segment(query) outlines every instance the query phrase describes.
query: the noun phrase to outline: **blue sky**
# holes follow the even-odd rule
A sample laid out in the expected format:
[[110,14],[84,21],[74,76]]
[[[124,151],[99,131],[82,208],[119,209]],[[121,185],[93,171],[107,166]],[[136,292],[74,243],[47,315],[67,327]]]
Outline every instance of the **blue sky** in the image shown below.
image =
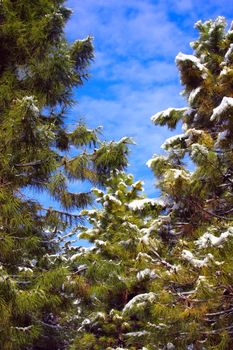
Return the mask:
[[72,110],[72,119],[83,118],[90,127],[103,126],[105,140],[116,140],[124,136],[132,136],[137,144],[131,148],[129,172],[133,173],[137,179],[144,179],[147,194],[151,196],[155,195],[154,183],[155,179],[145,163],[155,153],[161,153],[160,146],[171,133],[165,128],[154,127],[149,118],[158,111],[171,107],[183,107],[186,103],[179,94],[182,89],[180,85],[178,72],[174,62],[175,57],[178,52],[191,53],[190,42],[197,38],[197,31],[193,28],[196,21],[214,18],[219,15],[225,16],[230,23],[230,15],[233,11],[233,2],[224,0],[220,1],[182,0],[178,1],[170,0],[159,1],[145,0],[68,0],[65,4],[74,11],[73,15],[66,28],[66,35],[69,40],[81,39],[89,35],[94,36],[95,58],[90,70],[91,77],[84,87],[74,92],[78,103]]

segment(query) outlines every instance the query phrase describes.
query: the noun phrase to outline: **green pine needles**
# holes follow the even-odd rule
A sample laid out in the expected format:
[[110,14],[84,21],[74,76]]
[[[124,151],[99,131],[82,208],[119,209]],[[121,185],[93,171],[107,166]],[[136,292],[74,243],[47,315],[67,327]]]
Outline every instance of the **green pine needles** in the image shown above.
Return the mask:
[[[1,350],[36,349],[66,349],[69,337],[66,333],[66,328],[61,326],[61,316],[71,308],[73,291],[76,287],[71,285],[72,275],[70,269],[60,256],[63,248],[62,243],[67,244],[64,235],[69,226],[80,223],[80,215],[72,214],[73,210],[86,207],[92,202],[92,193],[70,193],[69,188],[69,180],[87,180],[95,184],[103,184],[112,170],[126,167],[129,139],[123,139],[118,142],[100,144],[99,130],[89,130],[81,121],[73,131],[68,130],[65,117],[69,108],[73,105],[72,89],[83,84],[88,77],[88,67],[94,56],[91,36],[68,45],[63,33],[65,24],[72,12],[64,6],[64,1],[51,1],[3,0],[0,4],[0,127],[0,275],[0,346]],[[27,197],[28,189],[46,192],[60,204],[61,209],[45,208],[38,202]],[[71,146],[75,150],[73,158],[68,155]]]
[[[134,182],[132,175],[126,174],[129,138],[123,138],[117,142],[101,142],[99,128],[89,129],[80,121],[72,131],[67,126],[66,113],[73,104],[72,91],[84,83],[88,76],[88,66],[94,57],[91,37],[69,44],[64,37],[64,26],[71,14],[62,0],[3,0],[0,4],[0,223],[0,350],[7,350],[194,350],[231,350],[233,346],[233,284],[232,261],[233,237],[233,156],[232,152],[233,128],[233,28],[226,30],[225,18],[196,23],[200,38],[192,43],[193,55],[177,54],[176,61],[184,88],[183,94],[187,100],[187,108],[171,108],[155,114],[151,119],[155,124],[175,129],[178,123],[182,125],[183,133],[168,139],[163,145],[164,154],[156,155],[147,163],[154,173],[161,194],[160,198],[150,199],[144,195],[142,181]],[[60,205],[59,209],[47,208],[30,196],[30,190],[46,192]],[[90,192],[73,193],[69,189],[69,182],[78,180],[90,182],[94,187]],[[80,237],[91,244],[85,248],[78,245]],[[96,199],[98,204],[93,209],[87,208]]]
[[92,226],[80,229],[80,236],[95,244],[88,249],[81,249],[70,257],[71,261],[80,267],[79,277],[82,292],[77,302],[78,323],[74,333],[74,341],[71,349],[171,350],[175,349],[190,350],[232,350],[233,294],[232,284],[233,214],[232,180],[233,172],[232,162],[233,68],[233,29],[226,30],[225,18],[220,17],[213,21],[199,22],[195,25],[200,33],[199,39],[192,43],[193,55],[178,54],[176,59],[188,104],[185,108],[170,108],[153,116],[152,121],[157,125],[166,125],[173,130],[179,121],[182,125],[183,133],[167,139],[163,145],[164,154],[155,156],[147,163],[157,178],[157,183],[161,193],[161,198],[151,200],[140,195],[141,183],[133,183],[132,177],[123,173],[114,174],[110,177],[105,193],[95,190],[101,208],[85,212]]

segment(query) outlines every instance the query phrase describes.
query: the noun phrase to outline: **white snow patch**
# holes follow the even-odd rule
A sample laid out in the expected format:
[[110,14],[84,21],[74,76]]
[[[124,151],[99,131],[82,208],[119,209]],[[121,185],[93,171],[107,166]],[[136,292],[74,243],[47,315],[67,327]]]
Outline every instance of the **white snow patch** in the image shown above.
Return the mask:
[[146,162],[146,166],[149,168],[151,168],[154,161],[153,157],[152,159],[150,159]]
[[189,95],[188,101],[190,105],[191,104],[195,101],[195,99],[199,93],[201,91],[202,87],[197,87],[196,89],[192,90],[190,94]]
[[129,203],[128,207],[132,210],[142,210],[145,206],[145,205],[149,204],[153,206],[161,206],[163,207],[165,205],[163,200],[161,199],[156,199],[145,198],[141,199],[135,200],[130,203]]
[[226,66],[225,65],[221,71],[220,76],[220,77],[225,76],[226,76],[231,72],[233,72],[232,68]]
[[219,247],[220,246],[228,239],[226,238],[233,236],[233,228],[230,227],[227,231],[224,232],[218,237],[210,233],[206,233],[198,239],[195,243],[199,248],[206,248],[209,246]]
[[174,180],[181,178],[185,180],[190,180],[190,175],[187,171],[180,169],[170,168],[172,169],[169,169],[166,173],[164,177],[165,181],[170,181],[171,178],[176,179]]
[[193,145],[192,143],[191,149],[191,153],[190,155],[192,159],[195,159],[197,155],[201,154],[203,156],[207,158],[209,153],[209,150],[204,145],[196,143],[194,143]]
[[106,194],[108,195],[106,195],[103,197],[105,201],[104,200],[103,206],[105,206],[105,207],[109,205],[110,202],[111,204],[111,202],[119,206],[123,205],[122,204],[122,202],[118,199],[112,195]]
[[166,150],[167,149],[174,146],[173,145],[173,144],[179,142],[180,142],[186,138],[188,137],[184,134],[179,134],[174,136],[173,136],[165,140],[165,141],[161,146],[161,148]]
[[136,275],[138,281],[141,281],[148,278],[151,279],[156,279],[158,276],[154,271],[147,268],[143,270],[142,270],[137,273],[137,277]]
[[152,334],[150,332],[143,330],[144,331],[132,332],[126,333],[125,336],[132,337],[139,337],[148,335]]
[[199,288],[203,288],[204,286],[204,288],[209,290],[210,291],[211,291],[213,287],[214,286],[210,284],[207,279],[206,276],[199,276],[197,280],[196,285],[195,292],[197,292]]
[[145,260],[154,262],[154,260],[151,256],[146,253],[139,252],[136,258],[136,261],[139,261],[144,258]]
[[16,327],[10,327],[13,328],[18,331],[25,332],[30,331],[28,330],[32,329],[33,326],[31,325],[29,326],[24,327],[20,327],[14,326]]
[[230,63],[231,60],[233,55],[233,43],[231,43],[229,48],[225,55],[224,59],[226,63]]
[[124,181],[120,181],[119,183],[119,187],[122,188],[127,189],[128,186],[127,185]]
[[25,96],[25,98],[24,96],[20,102],[24,105],[26,105],[26,106],[34,115],[35,116],[37,117],[39,114],[39,110],[35,104],[36,102],[35,98],[32,96]]
[[31,268],[25,267],[18,267],[19,272],[28,272],[33,273],[33,270]]
[[139,230],[138,226],[129,222],[125,222],[121,225],[124,227],[130,228],[131,229],[135,231],[139,231]]
[[151,234],[147,233],[142,237],[140,239],[140,243],[142,243],[146,245],[149,245],[150,243],[150,235]]
[[97,240],[99,239],[95,240],[95,244],[99,245],[100,246],[106,246],[106,242],[102,240]]
[[204,266],[208,265],[208,263],[214,259],[213,255],[211,254],[207,254],[205,258],[201,260],[200,259],[196,259],[192,253],[188,250],[183,250],[182,253],[182,258],[186,260],[195,267],[200,268]]
[[231,108],[233,108],[233,99],[232,97],[228,97],[224,96],[222,100],[220,104],[220,105],[213,109],[213,114],[211,116],[210,120],[213,121],[216,119],[217,119],[224,113]]
[[178,64],[182,62],[189,62],[193,64],[201,73],[201,77],[204,79],[207,78],[208,72],[207,68],[200,62],[200,59],[193,55],[190,55],[184,54],[180,52],[176,57],[175,61],[177,65]]
[[178,112],[186,111],[187,110],[186,106],[185,108],[172,108],[170,107],[165,110],[158,112],[154,115],[151,117],[151,121],[154,123],[165,121],[167,120],[165,119],[169,119],[171,113],[175,111]]
[[153,303],[157,296],[155,293],[151,292],[149,293],[140,294],[131,299],[125,306],[122,311],[124,313],[122,314],[129,312],[127,311],[131,311],[135,306],[142,307],[146,306],[147,303]]
[[80,252],[78,253],[77,253],[71,256],[69,260],[71,261],[71,262],[75,260],[83,254],[84,253]]
[[97,188],[93,188],[90,190],[100,196],[101,196],[105,193]]

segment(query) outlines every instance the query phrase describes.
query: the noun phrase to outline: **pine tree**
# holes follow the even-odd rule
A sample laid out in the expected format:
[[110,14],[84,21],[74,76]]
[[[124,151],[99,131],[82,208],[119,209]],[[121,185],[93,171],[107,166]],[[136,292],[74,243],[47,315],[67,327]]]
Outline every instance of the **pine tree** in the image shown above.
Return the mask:
[[[62,256],[63,245],[68,244],[63,236],[69,226],[80,221],[80,216],[72,214],[72,210],[85,207],[92,202],[92,193],[70,193],[69,188],[69,180],[87,180],[96,184],[102,184],[114,168],[122,169],[127,165],[128,141],[127,137],[117,142],[99,143],[99,130],[89,130],[81,121],[71,132],[67,126],[65,118],[68,110],[73,104],[72,89],[81,85],[88,77],[88,66],[93,57],[92,37],[69,44],[63,34],[65,24],[72,12],[64,6],[64,0],[43,0],[39,1],[17,0],[3,0],[0,4],[0,129],[0,203],[1,207],[0,222],[0,349],[5,350],[25,349],[29,350],[62,349],[67,348],[66,325],[61,324],[62,314],[72,306],[72,294],[77,285],[72,285],[73,274],[64,263]],[[28,190],[46,191],[52,198],[60,203],[61,209],[45,208],[37,201],[31,198]],[[68,156],[71,147],[77,150],[73,157]]]
[[[95,244],[92,248],[79,251],[70,257],[79,269],[78,276],[82,286],[77,303],[77,336],[71,349],[171,350],[176,349],[189,350],[232,349],[232,299],[233,293],[232,284],[233,212],[232,183],[233,81],[233,28],[226,30],[225,18],[219,17],[215,20],[195,24],[201,35],[192,45],[194,51],[192,55],[177,54],[176,62],[180,72],[188,107],[182,108],[170,108],[153,116],[152,121],[157,125],[166,125],[173,130],[178,123],[182,125],[183,133],[166,140],[162,147],[166,152],[162,155],[156,155],[147,163],[156,175],[163,202],[135,212],[133,208],[137,207],[140,194],[135,193],[135,188],[141,190],[141,185],[133,185],[126,175],[119,174],[111,179],[106,193],[96,191],[102,207],[96,211],[86,212],[93,227],[80,229],[83,237]],[[147,203],[148,199],[140,199],[143,204]]]
[[[67,257],[77,274],[80,288],[76,302],[77,308],[76,313],[73,318],[74,340],[71,350],[92,349],[122,349],[126,347],[131,350],[144,346],[149,333],[144,327],[148,328],[152,316],[146,308],[146,302],[153,303],[155,295],[154,286],[157,276],[154,270],[154,259],[159,256],[155,250],[157,240],[152,241],[149,236],[153,230],[150,226],[152,225],[151,213],[160,212],[164,205],[163,201],[148,199],[144,195],[141,181],[134,182],[132,175],[119,172],[108,179],[106,192],[97,189],[93,189],[100,207],[94,210],[85,210],[81,213],[87,216],[91,227],[80,227],[80,237],[89,241],[92,245],[88,248],[81,248],[77,251],[67,252]],[[132,304],[140,299],[140,304],[134,309]]]
[[215,20],[204,22],[198,21],[196,26],[201,36],[191,44],[194,51],[194,55],[177,54],[176,61],[184,88],[183,94],[187,99],[189,107],[180,109],[170,108],[153,116],[152,121],[157,125],[166,125],[171,129],[175,128],[178,122],[182,123],[183,133],[166,140],[162,147],[166,151],[165,155],[154,156],[148,163],[158,178],[160,191],[168,196],[168,203],[165,214],[160,216],[157,226],[158,234],[164,245],[169,246],[169,261],[177,269],[157,272],[163,282],[161,288],[171,295],[166,302],[162,301],[158,291],[158,302],[151,308],[156,321],[163,324],[154,335],[155,348],[170,349],[232,349],[232,249],[233,245],[232,234],[233,211],[232,184],[232,157],[233,73],[233,28],[226,30],[225,18],[219,17]]

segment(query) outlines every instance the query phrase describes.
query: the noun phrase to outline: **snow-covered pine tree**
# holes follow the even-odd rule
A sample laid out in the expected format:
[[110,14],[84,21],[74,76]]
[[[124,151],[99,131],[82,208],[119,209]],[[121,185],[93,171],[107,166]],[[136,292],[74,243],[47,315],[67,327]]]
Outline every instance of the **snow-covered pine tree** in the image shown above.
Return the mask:
[[[171,129],[175,128],[178,122],[182,125],[183,133],[166,140],[162,147],[166,151],[165,155],[156,155],[147,163],[158,179],[159,189],[168,196],[169,201],[165,213],[158,218],[157,226],[158,237],[165,246],[169,246],[168,261],[177,266],[175,270],[161,268],[155,271],[163,282],[156,301],[152,307],[153,321],[156,326],[153,337],[154,345],[147,349],[190,349],[194,350],[215,349],[231,350],[233,346],[233,273],[232,269],[233,229],[233,74],[233,26],[226,30],[226,21],[222,16],[205,22],[198,21],[196,26],[201,36],[191,44],[193,55],[177,54],[176,61],[184,88],[183,93],[188,102],[188,107],[179,109],[171,108],[153,115],[152,120],[156,125],[166,125]],[[159,297],[164,290],[169,296],[165,302]]]
[[[91,202],[91,193],[70,193],[67,180],[88,180],[95,183],[102,183],[113,168],[122,168],[126,165],[127,145],[128,139],[123,139],[118,142],[100,144],[98,138],[98,130],[89,130],[81,123],[73,130],[67,130],[65,123],[65,117],[68,109],[72,104],[72,88],[81,85],[88,76],[87,68],[94,55],[91,37],[70,44],[65,40],[63,32],[64,26],[72,12],[64,6],[64,0],[43,0],[39,1],[17,0],[2,0],[0,4],[0,137],[0,325],[0,346],[1,350],[38,349],[64,349],[64,327],[60,323],[61,312],[72,306],[72,298],[67,296],[76,288],[71,284],[72,276],[60,257],[62,234],[70,223],[79,220],[79,215],[70,215],[70,210],[84,207]],[[46,208],[31,198],[28,189],[45,191],[61,204],[61,211]],[[72,157],[67,156],[71,146],[78,151]]]
[[161,259],[158,252],[160,243],[153,236],[155,232],[152,226],[157,224],[155,219],[152,223],[151,212],[155,217],[155,212],[160,213],[164,206],[164,201],[160,199],[148,199],[143,195],[142,181],[134,182],[133,177],[121,172],[110,177],[107,183],[107,188],[105,192],[97,189],[93,189],[100,207],[94,210],[85,210],[81,213],[86,216],[90,223],[89,227],[80,227],[80,237],[88,240],[92,245],[88,248],[81,248],[77,251],[67,252],[66,259],[76,272],[79,288],[77,289],[76,312],[72,318],[70,314],[70,326],[74,331],[74,340],[71,350],[104,349],[145,349],[145,344],[150,344],[151,324],[153,318],[149,306],[153,304],[156,298],[155,290],[158,284],[158,277],[154,269],[156,260],[166,265],[166,261]]

